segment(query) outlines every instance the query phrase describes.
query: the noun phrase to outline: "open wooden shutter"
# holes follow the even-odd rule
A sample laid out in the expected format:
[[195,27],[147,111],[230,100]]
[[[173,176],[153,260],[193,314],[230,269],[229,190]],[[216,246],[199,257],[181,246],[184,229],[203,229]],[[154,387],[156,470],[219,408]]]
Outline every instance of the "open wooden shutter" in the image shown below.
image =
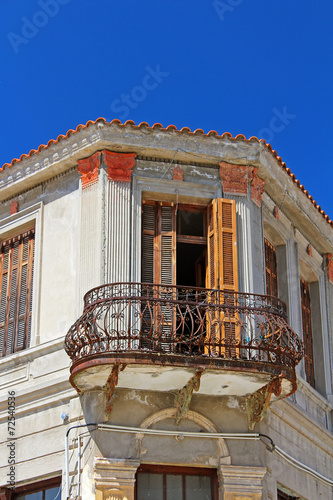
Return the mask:
[[212,201],[208,207],[207,236],[208,259],[207,286],[209,288],[230,291],[238,291],[237,256],[236,231],[236,213],[234,200],[224,199],[219,198]]
[[32,297],[33,268],[34,252],[34,230],[30,230],[23,234],[2,243],[0,256],[1,288],[0,313],[0,347],[2,356],[21,350],[27,347],[30,343],[31,325]]
[[[207,220],[207,248],[208,254],[207,287],[216,291],[211,293],[209,297],[210,302],[216,305],[211,308],[208,330],[210,334],[210,339],[212,353],[227,357],[235,357],[239,354],[235,348],[229,346],[235,344],[238,337],[237,316],[234,309],[237,299],[234,292],[238,290],[237,255],[236,236],[236,213],[234,200],[224,199],[219,198],[212,201],[208,207]],[[223,294],[218,292],[223,290]],[[225,306],[229,305],[230,309]]]

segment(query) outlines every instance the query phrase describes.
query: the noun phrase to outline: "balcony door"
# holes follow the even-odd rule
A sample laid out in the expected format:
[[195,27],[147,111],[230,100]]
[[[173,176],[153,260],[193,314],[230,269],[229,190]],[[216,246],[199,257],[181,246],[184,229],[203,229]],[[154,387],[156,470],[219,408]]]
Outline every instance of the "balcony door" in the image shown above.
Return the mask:
[[[163,343],[163,350],[172,351],[179,345],[179,331],[184,339],[192,335],[201,312],[195,305],[198,302],[210,302],[214,306],[205,310],[205,336],[207,340],[207,324],[213,342],[218,343],[221,337],[233,339],[236,334],[235,317],[229,314],[228,318],[222,319],[221,303],[224,299],[219,291],[230,292],[229,301],[233,300],[233,292],[237,291],[237,263],[235,202],[227,199],[215,199],[207,206],[178,204],[170,202],[144,201],[142,211],[142,283],[154,284],[154,287],[146,287],[146,291],[153,290],[154,296],[144,305],[143,322],[148,340],[146,347],[152,347],[153,337],[160,336],[159,341]],[[196,286],[215,290],[210,292],[197,290]],[[191,310],[187,304],[192,301],[194,305]],[[196,336],[200,335],[200,330],[195,330]],[[203,325],[201,320],[201,332],[203,332]]]

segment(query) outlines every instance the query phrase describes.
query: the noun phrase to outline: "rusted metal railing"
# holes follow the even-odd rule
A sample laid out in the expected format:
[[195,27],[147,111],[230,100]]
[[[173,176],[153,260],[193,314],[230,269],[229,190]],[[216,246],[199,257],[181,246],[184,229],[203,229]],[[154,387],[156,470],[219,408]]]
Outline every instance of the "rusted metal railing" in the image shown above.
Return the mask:
[[303,357],[303,344],[287,323],[285,304],[277,298],[268,296],[190,287],[160,285],[140,283],[117,283],[97,287],[87,293],[84,298],[84,311],[82,315],[70,329],[65,340],[65,350],[74,362],[101,353],[133,352],[160,353],[185,356],[219,358],[279,364],[293,368]]

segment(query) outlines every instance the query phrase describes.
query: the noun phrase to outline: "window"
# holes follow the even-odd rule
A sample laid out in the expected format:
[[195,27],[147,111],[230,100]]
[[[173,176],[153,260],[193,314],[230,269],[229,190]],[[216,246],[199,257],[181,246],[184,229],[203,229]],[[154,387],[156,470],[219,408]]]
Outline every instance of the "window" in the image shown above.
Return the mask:
[[278,297],[278,291],[277,268],[277,260],[275,248],[266,238],[265,241],[265,263],[266,285],[266,295],[274,297]]
[[[159,338],[164,350],[169,352],[179,348],[182,353],[188,348],[181,343],[191,338],[187,328],[192,325],[188,312],[187,300],[199,300],[197,295],[202,293],[200,301],[212,301],[215,305],[217,301],[233,303],[234,298],[232,293],[238,290],[237,273],[236,222],[235,201],[227,199],[214,199],[208,206],[177,204],[170,202],[144,201],[142,211],[142,283],[154,284],[152,294],[160,300],[157,306],[152,300],[144,304],[143,321],[144,325],[142,347],[152,348],[154,343],[152,332],[152,322],[157,325]],[[206,317],[206,324],[198,334],[203,339],[207,331],[214,346],[210,349],[215,352],[221,339],[229,339],[231,344],[237,333],[236,318],[231,310],[224,321],[222,309],[214,307],[214,313]],[[219,346],[220,355],[236,356],[236,349],[232,347],[226,352],[224,347]],[[170,301],[177,302],[178,309],[170,307]],[[181,341],[174,336],[176,331],[181,332]],[[213,292],[200,291],[201,288],[213,289]],[[214,292],[216,290],[224,290],[224,295]]]
[[311,315],[310,292],[310,288],[308,283],[301,278],[300,284],[301,290],[301,297],[302,319],[303,339],[305,351],[304,359],[305,361],[305,373],[307,382],[313,387],[315,387],[315,379],[314,364],[313,347],[312,326]]
[[143,205],[142,230],[142,282],[168,286],[173,285],[194,286],[231,291],[237,291],[237,274],[236,221],[235,201],[227,199],[215,199],[207,206],[179,205],[173,203],[163,202],[145,201]]
[[278,490],[277,495],[277,500],[300,500],[299,497],[294,496],[284,492],[280,490]]
[[9,489],[9,499],[16,500],[61,500],[61,477],[54,478],[37,482],[23,486],[15,488],[15,491]]
[[34,229],[30,229],[21,234],[1,242],[0,259],[0,285],[1,289],[0,308],[0,356],[5,356],[29,347],[31,331],[32,293],[34,250]]
[[136,500],[214,500],[218,498],[217,491],[217,482],[216,471],[212,469],[189,468],[181,467],[168,467],[150,466],[142,466],[138,469],[136,479]]

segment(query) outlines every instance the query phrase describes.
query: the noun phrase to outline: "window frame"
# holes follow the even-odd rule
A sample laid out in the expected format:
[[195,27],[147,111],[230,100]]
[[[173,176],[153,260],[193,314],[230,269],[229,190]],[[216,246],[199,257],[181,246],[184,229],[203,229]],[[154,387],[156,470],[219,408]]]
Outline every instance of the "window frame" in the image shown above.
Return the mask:
[[40,280],[41,260],[42,226],[44,202],[40,202],[0,220],[0,243],[6,240],[23,233],[28,229],[33,227],[35,231],[34,248],[34,258],[33,277],[32,284],[33,294],[31,316],[31,321],[30,342],[25,349],[0,357],[0,362],[5,360],[19,352],[22,353],[29,347],[33,347],[39,344],[38,326],[39,320],[39,301],[40,289],[39,284]]
[[[217,470],[213,468],[195,467],[191,467],[172,465],[163,465],[141,464],[136,472],[135,481],[135,500],[137,500],[138,496],[138,483],[137,478],[138,474],[143,473],[159,474],[168,475],[168,474],[184,476],[189,475],[194,475],[198,476],[200,475],[207,476],[211,478],[211,482],[212,500],[218,500],[218,483]],[[164,489],[163,494],[164,500],[166,500],[166,493],[165,489]],[[183,496],[184,500],[185,500],[185,490],[183,490]],[[164,488],[165,488],[165,481],[164,479]]]
[[1,316],[3,312],[3,317],[1,323],[1,330],[3,330],[3,345],[0,353],[0,357],[4,357],[27,348],[30,344],[33,290],[34,241],[35,237],[34,224],[31,228],[6,240],[1,241],[0,264],[0,282]]
[[[19,496],[42,492],[44,493],[46,490],[58,487],[61,487],[62,481],[61,475],[56,477],[39,481],[15,488],[11,496],[11,500],[16,500]],[[58,499],[61,500],[61,493]]]

